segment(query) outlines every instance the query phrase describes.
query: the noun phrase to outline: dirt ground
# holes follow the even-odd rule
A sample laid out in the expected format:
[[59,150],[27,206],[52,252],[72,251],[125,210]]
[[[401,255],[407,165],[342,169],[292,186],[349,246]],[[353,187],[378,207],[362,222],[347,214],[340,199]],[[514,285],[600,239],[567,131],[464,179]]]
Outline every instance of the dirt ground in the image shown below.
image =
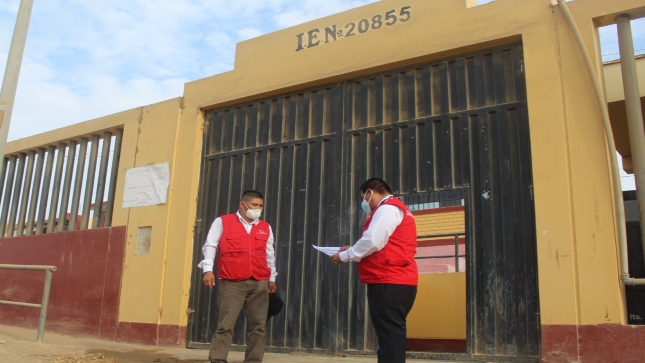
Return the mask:
[[36,343],[36,331],[29,331],[33,336],[25,336],[21,329],[0,327],[0,362],[5,363],[136,363],[150,362],[169,363],[198,363],[207,362],[207,352],[202,350],[191,350],[169,349],[150,347],[142,347],[134,345],[71,337],[46,333],[43,343]]
[[[0,325],[0,363],[208,363],[208,351],[196,349],[155,347],[68,336],[46,332],[42,343],[36,343],[37,332],[33,330]],[[376,356],[328,356],[322,355],[265,353],[264,363],[376,363]],[[229,363],[243,363],[243,352],[229,352]],[[407,359],[411,363],[431,362],[442,363],[438,361]],[[459,363],[454,360],[450,363]]]

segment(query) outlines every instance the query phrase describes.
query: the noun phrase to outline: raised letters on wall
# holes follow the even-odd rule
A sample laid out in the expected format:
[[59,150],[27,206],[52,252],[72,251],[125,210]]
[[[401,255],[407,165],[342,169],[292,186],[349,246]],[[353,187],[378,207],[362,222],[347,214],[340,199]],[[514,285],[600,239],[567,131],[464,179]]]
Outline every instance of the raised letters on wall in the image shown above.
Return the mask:
[[344,27],[340,28],[336,24],[327,27],[322,30],[319,28],[314,28],[305,33],[296,34],[297,42],[296,52],[309,48],[312,48],[322,44],[333,42],[342,37],[349,37],[365,33],[371,30],[377,30],[383,27],[388,27],[407,22],[411,19],[412,15],[411,6],[405,6],[398,9],[393,9],[383,14],[378,14],[371,17],[371,19],[365,18],[358,21],[349,22]]

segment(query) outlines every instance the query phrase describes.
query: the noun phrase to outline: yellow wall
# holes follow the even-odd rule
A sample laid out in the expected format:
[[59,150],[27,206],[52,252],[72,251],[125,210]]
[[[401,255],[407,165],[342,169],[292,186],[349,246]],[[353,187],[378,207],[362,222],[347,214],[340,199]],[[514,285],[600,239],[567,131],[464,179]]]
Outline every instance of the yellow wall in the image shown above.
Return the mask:
[[[180,318],[178,307],[183,296],[172,286],[174,296],[168,296],[166,289],[169,280],[176,285],[175,279],[168,275],[173,273],[172,268],[173,253],[177,245],[184,246],[187,241],[168,239],[167,234],[169,223],[169,203],[160,205],[122,209],[128,211],[127,226],[127,236],[119,315],[119,321],[151,323],[156,323],[170,320],[176,325]],[[127,168],[170,162],[171,177],[167,200],[172,200],[173,195],[176,163],[175,158],[176,133],[181,99],[174,99],[166,102],[144,107],[137,122],[136,138],[136,149],[131,165],[121,165],[122,172]],[[146,255],[136,255],[138,227],[152,226],[150,253]],[[122,196],[116,199],[115,209],[121,209]]]
[[419,236],[437,234],[443,234],[461,232],[465,232],[465,215],[464,211],[455,211],[453,212],[439,213],[415,215],[415,220],[417,229],[417,233]]
[[[165,234],[169,224],[168,217],[169,204],[157,206],[132,208],[121,208],[125,179],[125,170],[132,168],[169,161],[171,166],[171,184],[168,198],[172,197],[172,180],[174,161],[176,132],[181,99],[177,98],[167,101],[118,113],[12,142],[7,144],[6,153],[9,154],[48,145],[58,145],[59,142],[84,136],[89,136],[122,127],[124,131],[119,166],[112,226],[127,226],[127,240],[123,273],[119,317],[119,321],[156,323],[163,319],[160,306],[164,305],[173,323],[177,325],[180,319],[178,309],[182,299],[187,298],[173,290],[174,296],[163,302],[163,294],[166,281],[165,274],[173,265],[172,261],[164,268],[167,257],[178,244],[184,248],[186,241],[170,241]],[[152,226],[152,236],[150,254],[143,256],[135,256],[137,232],[139,226]]]
[[[625,321],[624,303],[618,276],[615,231],[607,155],[601,122],[593,91],[572,33],[567,26],[560,10],[552,7],[548,0],[502,0],[468,9],[464,0],[429,1],[425,0],[385,0],[239,43],[237,47],[235,70],[186,84],[178,141],[178,159],[190,161],[178,166],[176,178],[185,187],[172,206],[170,238],[187,240],[183,281],[176,291],[186,291],[192,266],[189,255],[196,205],[197,183],[199,175],[199,149],[204,110],[265,96],[322,84],[427,60],[443,58],[505,42],[521,40],[524,46],[525,72],[531,133],[538,253],[541,317],[543,324],[593,324]],[[346,23],[409,5],[414,9],[412,21],[296,52],[296,36],[311,29]],[[568,3],[588,47],[596,57],[596,65],[600,69],[598,38],[594,24],[606,24],[620,12],[639,9],[633,13],[643,14],[643,0],[577,0]]]
[[464,272],[444,274],[419,274],[419,285],[415,303],[407,319],[408,338],[425,339],[466,339],[466,277]]

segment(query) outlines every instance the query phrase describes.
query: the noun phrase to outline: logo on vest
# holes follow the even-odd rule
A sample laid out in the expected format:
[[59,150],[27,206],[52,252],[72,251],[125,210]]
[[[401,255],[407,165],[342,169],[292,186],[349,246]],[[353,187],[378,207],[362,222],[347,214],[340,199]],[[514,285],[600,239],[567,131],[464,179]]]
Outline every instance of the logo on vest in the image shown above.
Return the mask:
[[263,235],[267,235],[268,233],[264,230],[260,230],[256,232],[258,233],[256,234]]

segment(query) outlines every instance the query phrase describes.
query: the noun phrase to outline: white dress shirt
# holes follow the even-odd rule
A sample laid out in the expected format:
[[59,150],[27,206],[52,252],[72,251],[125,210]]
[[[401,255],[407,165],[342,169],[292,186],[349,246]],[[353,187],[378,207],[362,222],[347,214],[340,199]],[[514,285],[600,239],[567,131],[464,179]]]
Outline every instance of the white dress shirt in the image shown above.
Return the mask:
[[359,262],[364,258],[382,249],[386,246],[387,242],[394,231],[403,221],[404,213],[400,208],[392,205],[386,205],[380,206],[383,202],[394,196],[388,196],[381,201],[378,208],[374,213],[368,229],[364,232],[359,240],[351,247],[347,251],[340,252],[339,257],[343,262],[352,261]]
[[[222,220],[219,216],[213,222],[207,236],[206,241],[202,249],[204,258],[198,265],[204,272],[212,272],[218,246],[223,230]],[[277,274],[275,264],[274,239],[271,227],[269,225],[269,235],[266,246],[267,264],[271,271],[270,281],[275,282]],[[243,225],[248,233],[250,233],[252,226],[258,224],[259,220],[256,219],[249,223],[243,218],[238,211],[236,214],[239,220]]]

